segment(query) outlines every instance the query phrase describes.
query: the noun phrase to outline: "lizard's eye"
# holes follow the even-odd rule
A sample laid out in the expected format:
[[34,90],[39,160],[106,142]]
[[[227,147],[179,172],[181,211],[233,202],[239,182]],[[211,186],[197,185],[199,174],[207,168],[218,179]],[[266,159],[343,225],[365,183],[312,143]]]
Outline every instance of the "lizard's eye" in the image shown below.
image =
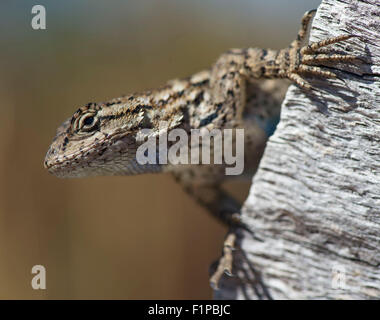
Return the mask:
[[95,113],[88,113],[83,115],[75,122],[74,127],[78,133],[95,131],[98,127],[99,122],[97,117]]
[[83,121],[84,126],[90,126],[92,125],[94,121],[94,117],[92,116],[88,116],[90,117],[85,118]]

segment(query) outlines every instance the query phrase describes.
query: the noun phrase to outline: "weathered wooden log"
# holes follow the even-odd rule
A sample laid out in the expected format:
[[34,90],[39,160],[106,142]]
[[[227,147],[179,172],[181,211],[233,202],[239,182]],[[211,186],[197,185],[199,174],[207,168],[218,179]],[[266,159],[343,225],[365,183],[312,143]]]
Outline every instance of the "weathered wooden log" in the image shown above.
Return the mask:
[[357,55],[362,61],[327,66],[334,69],[340,79],[332,80],[309,78],[315,91],[307,92],[291,85],[282,106],[281,120],[274,135],[269,140],[266,149],[242,212],[244,221],[254,230],[254,237],[245,231],[239,234],[239,248],[235,252],[235,277],[224,276],[221,289],[215,292],[215,299],[361,299],[380,298],[380,3],[376,0],[323,0],[312,23],[310,42],[345,34],[358,36],[331,46],[336,51]]

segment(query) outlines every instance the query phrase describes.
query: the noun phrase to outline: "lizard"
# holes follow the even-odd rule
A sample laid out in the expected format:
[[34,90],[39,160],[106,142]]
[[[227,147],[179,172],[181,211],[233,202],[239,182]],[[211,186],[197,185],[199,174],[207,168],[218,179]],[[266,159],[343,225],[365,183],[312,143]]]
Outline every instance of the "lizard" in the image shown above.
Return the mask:
[[[142,141],[137,138],[144,128],[151,129],[155,138],[160,134],[180,127],[189,133],[193,129],[205,128],[210,129],[243,128],[245,141],[244,165],[249,176],[253,175],[258,165],[267,141],[279,119],[281,104],[290,82],[307,91],[312,91],[313,87],[307,79],[307,75],[325,78],[338,78],[333,69],[320,66],[324,63],[347,62],[356,59],[354,55],[332,53],[326,46],[349,39],[352,35],[346,34],[316,42],[304,44],[310,22],[316,10],[311,10],[304,14],[296,39],[288,47],[279,50],[254,48],[232,49],[222,54],[210,68],[183,79],[176,79],[157,89],[123,96],[111,100],[107,102],[89,103],[81,107],[59,127],[45,158],[44,165],[50,173],[58,177],[82,177],[104,175],[131,175],[147,173],[170,173],[180,185],[205,208],[230,228],[223,247],[224,252],[214,273],[210,279],[211,286],[216,289],[222,274],[232,274],[232,252],[236,238],[234,230],[238,228],[248,228],[242,221],[240,214],[241,205],[222,188],[222,182],[229,178],[224,172],[224,165],[207,165],[139,164],[136,158],[136,152]],[[159,126],[163,120],[168,124],[164,129]]]

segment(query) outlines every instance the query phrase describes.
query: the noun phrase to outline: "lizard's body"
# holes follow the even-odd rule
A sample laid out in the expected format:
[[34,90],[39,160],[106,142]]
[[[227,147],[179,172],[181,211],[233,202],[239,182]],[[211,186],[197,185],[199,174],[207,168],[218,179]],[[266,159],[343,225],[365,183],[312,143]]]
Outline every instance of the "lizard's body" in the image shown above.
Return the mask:
[[306,73],[324,77],[334,77],[334,74],[315,66],[323,61],[348,61],[356,58],[348,55],[332,55],[317,51],[326,45],[348,39],[351,36],[342,36],[302,47],[301,43],[304,38],[312,12],[307,12],[304,17],[297,39],[287,48],[282,50],[248,49],[233,49],[222,55],[211,68],[186,79],[171,81],[165,86],[159,89],[121,97],[105,103],[91,103],[81,108],[57,130],[57,134],[46,156],[45,165],[51,173],[61,177],[80,177],[94,175],[126,175],[153,172],[171,172],[187,191],[214,214],[230,225],[238,221],[235,214],[239,212],[240,206],[219,187],[226,176],[222,165],[139,165],[136,160],[136,150],[141,143],[136,138],[143,128],[150,128],[158,135],[160,131],[160,122],[167,121],[167,132],[175,128],[181,128],[190,133],[191,129],[208,128],[206,129],[245,128],[245,169],[254,171],[259,161],[269,134],[279,116],[281,103],[288,85],[282,78],[289,79],[305,89],[310,89],[310,84],[301,77]]

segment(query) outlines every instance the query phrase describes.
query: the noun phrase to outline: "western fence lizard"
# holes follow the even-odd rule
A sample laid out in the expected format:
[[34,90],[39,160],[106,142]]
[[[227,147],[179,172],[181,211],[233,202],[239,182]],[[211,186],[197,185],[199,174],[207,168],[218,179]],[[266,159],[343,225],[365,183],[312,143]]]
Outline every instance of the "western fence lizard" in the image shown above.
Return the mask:
[[[223,54],[211,68],[184,79],[173,80],[159,89],[125,96],[100,103],[90,103],[81,107],[66,121],[58,128],[57,133],[47,153],[44,165],[53,174],[59,177],[81,177],[99,175],[130,175],[153,172],[170,172],[184,188],[191,195],[214,215],[230,226],[244,226],[239,217],[240,205],[221,188],[221,182],[230,177],[225,174],[225,164],[176,165],[172,164],[140,164],[136,157],[137,148],[145,141],[138,138],[144,128],[151,129],[151,136],[156,137],[165,132],[179,128],[190,134],[192,129],[213,129],[244,128],[245,141],[244,164],[247,172],[254,173],[264,149],[267,138],[273,130],[279,117],[281,103],[289,84],[280,79],[286,78],[306,90],[311,90],[313,86],[304,78],[305,74],[328,78],[337,77],[333,72],[317,65],[324,62],[344,62],[354,60],[355,56],[330,53],[324,46],[349,39],[351,35],[343,35],[307,45],[302,44],[306,36],[309,23],[315,10],[305,13],[296,39],[287,48],[279,50],[251,48],[243,49],[233,49]],[[225,255],[210,282],[215,286],[224,271],[231,273],[232,263],[231,251],[234,241],[234,237],[228,236],[225,245]]]

